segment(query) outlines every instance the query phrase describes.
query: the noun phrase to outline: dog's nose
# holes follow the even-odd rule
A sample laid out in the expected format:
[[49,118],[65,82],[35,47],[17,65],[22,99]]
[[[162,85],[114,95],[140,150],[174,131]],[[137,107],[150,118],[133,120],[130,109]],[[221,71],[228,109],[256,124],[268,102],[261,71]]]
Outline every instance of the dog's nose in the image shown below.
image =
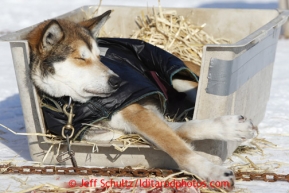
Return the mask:
[[121,79],[121,78],[115,75],[111,75],[108,80],[109,85],[114,89],[120,88],[119,87],[120,85],[122,80]]

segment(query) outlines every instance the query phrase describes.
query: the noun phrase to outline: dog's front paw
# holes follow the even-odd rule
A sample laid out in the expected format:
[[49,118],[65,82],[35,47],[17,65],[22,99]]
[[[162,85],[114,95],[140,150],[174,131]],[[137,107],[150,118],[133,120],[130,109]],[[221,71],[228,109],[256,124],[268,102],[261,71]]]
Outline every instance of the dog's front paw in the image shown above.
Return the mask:
[[204,158],[198,155],[196,155],[190,157],[190,162],[186,162],[185,164],[180,167],[196,175],[206,182],[208,188],[223,188],[228,190],[232,190],[234,188],[234,184],[235,178],[234,173],[230,170],[222,166],[216,165],[210,162]]
[[253,138],[255,133],[257,132],[257,127],[254,127],[254,126],[251,120],[247,120],[245,116],[239,115],[236,115],[232,116],[223,116],[215,119],[214,121],[216,124],[220,133],[221,137],[221,139],[231,141],[229,140],[238,141],[242,141]]
[[208,187],[211,188],[223,188],[228,190],[232,190],[234,188],[235,178],[233,171],[222,166],[214,165],[212,168],[208,178],[207,179]]

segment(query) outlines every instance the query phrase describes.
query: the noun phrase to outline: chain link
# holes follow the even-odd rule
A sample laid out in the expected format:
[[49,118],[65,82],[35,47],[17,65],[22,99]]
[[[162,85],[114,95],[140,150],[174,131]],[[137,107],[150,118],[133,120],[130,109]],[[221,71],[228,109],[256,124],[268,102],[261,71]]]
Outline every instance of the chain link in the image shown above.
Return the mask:
[[[179,172],[178,170],[154,169],[132,169],[131,167],[119,168],[99,168],[77,167],[73,167],[47,166],[43,167],[27,166],[18,166],[4,165],[0,165],[0,174],[35,174],[52,175],[56,174],[61,175],[87,175],[104,176],[127,177],[147,177],[151,176],[160,177],[166,177],[172,174]],[[289,182],[289,174],[285,175],[273,173],[262,173],[246,172],[236,171],[235,174],[237,180],[249,181],[258,180],[268,182],[285,181]],[[174,177],[192,177],[191,175],[181,174]]]

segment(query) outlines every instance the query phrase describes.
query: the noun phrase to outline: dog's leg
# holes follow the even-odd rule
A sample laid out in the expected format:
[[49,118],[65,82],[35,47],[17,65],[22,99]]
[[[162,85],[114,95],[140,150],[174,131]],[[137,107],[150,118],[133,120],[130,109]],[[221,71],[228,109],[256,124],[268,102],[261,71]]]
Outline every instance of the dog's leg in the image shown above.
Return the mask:
[[233,116],[224,116],[213,119],[201,120],[194,120],[182,123],[168,123],[171,127],[175,129],[176,133],[182,138],[191,141],[195,140],[210,139],[214,139],[228,141],[242,141],[253,138],[255,132],[256,132],[257,128],[253,126],[251,121],[242,116],[235,115]]
[[181,92],[186,93],[187,97],[186,98],[190,101],[194,103],[195,103],[197,94],[198,84],[198,83],[193,81],[181,79],[179,78],[173,78],[172,83],[173,87],[179,92]]
[[[232,171],[221,166],[214,164],[203,157],[197,153],[193,151],[192,147],[179,137],[166,123],[163,119],[158,116],[155,112],[144,107],[138,104],[134,104],[125,108],[112,118],[115,119],[117,116],[122,117],[122,122],[126,122],[128,126],[138,133],[142,135],[168,154],[174,159],[181,169],[183,169],[193,173],[199,176],[208,181],[216,180],[227,181],[233,185],[234,181],[234,175]],[[119,122],[121,121],[112,120],[112,122]]]
[[[246,120],[243,116],[224,116],[215,119],[205,120],[196,120],[183,123],[168,123],[171,128],[176,129],[177,134],[184,139],[194,141],[192,140],[213,139],[229,141],[240,141],[252,138],[254,136],[254,132],[256,128],[252,124],[250,120]],[[181,79],[176,76],[172,82],[173,86],[176,90],[180,92],[184,92],[187,94],[187,98],[193,102],[195,102],[196,98],[197,88],[198,84],[192,81]]]
[[[182,92],[187,94],[187,99],[192,102],[195,103],[197,94],[198,84],[198,83],[191,80],[192,79],[187,77],[180,75],[182,74],[177,74],[173,76],[172,81],[173,88],[177,90],[178,92]],[[200,76],[200,66],[195,64],[191,62],[185,61],[187,62],[184,62],[189,69],[197,75]]]

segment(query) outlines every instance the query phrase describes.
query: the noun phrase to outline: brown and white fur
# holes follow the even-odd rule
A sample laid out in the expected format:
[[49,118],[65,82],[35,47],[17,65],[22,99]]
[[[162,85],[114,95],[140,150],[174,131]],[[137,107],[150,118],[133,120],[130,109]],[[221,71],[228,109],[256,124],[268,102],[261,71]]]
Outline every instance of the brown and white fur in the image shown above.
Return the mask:
[[[110,10],[102,15],[80,23],[75,23],[64,20],[49,20],[42,23],[29,33],[27,38],[30,46],[30,76],[35,86],[40,90],[54,97],[71,96],[73,100],[83,103],[95,96],[106,97],[116,90],[121,81],[116,74],[100,62],[100,51],[95,41],[95,39],[101,27],[109,17]],[[213,163],[214,157],[193,150],[190,142],[195,140],[210,139],[214,139],[228,141],[241,141],[252,138],[254,134],[254,128],[251,122],[242,116],[224,116],[213,119],[205,120],[195,120],[186,122],[178,123],[167,122],[162,113],[159,111],[157,103],[152,99],[147,98],[139,102],[131,105],[114,114],[110,121],[102,121],[100,124],[128,133],[133,132],[139,133],[171,156],[176,162],[180,168],[193,173],[209,181],[229,181],[233,186],[234,182],[234,175],[229,169]],[[196,88],[196,84],[186,80],[174,79],[172,83],[174,88],[179,91],[187,93],[189,97],[194,95]],[[88,132],[84,138],[88,140],[96,140],[106,136],[98,136]]]

